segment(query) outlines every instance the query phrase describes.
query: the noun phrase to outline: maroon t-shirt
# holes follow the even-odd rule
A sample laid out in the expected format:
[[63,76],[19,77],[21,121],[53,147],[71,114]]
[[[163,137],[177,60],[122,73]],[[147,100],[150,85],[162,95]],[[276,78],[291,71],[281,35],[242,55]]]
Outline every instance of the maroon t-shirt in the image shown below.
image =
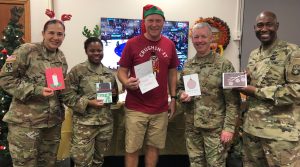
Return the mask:
[[144,35],[141,35],[128,40],[122,54],[119,64],[122,67],[130,69],[130,77],[136,77],[135,75],[134,66],[143,63],[147,61],[152,60],[152,64],[153,70],[157,80],[159,86],[143,94],[141,93],[140,89],[134,90],[127,90],[127,94],[126,98],[125,105],[128,109],[130,109],[150,114],[155,114],[163,112],[168,110],[168,79],[169,69],[176,68],[179,63],[174,43],[163,35],[159,41],[151,41],[145,38]]

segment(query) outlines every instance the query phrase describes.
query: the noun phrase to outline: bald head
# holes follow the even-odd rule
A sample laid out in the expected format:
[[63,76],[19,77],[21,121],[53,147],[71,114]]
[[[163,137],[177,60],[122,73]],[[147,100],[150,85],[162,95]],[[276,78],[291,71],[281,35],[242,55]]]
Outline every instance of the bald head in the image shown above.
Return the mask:
[[276,22],[277,22],[277,18],[275,14],[273,12],[269,11],[265,11],[261,12],[256,18],[256,21],[261,18],[266,17],[270,17],[271,18]]

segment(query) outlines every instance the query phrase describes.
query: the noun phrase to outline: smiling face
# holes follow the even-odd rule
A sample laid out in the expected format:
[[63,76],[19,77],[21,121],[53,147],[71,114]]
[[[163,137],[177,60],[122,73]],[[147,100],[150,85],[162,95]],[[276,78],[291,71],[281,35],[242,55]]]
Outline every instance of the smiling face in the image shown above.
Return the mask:
[[164,19],[161,15],[157,14],[151,14],[153,15],[148,15],[145,19],[145,26],[146,30],[145,37],[150,40],[155,41],[159,40],[161,35],[162,30],[164,25]]
[[208,27],[200,27],[202,28],[197,28],[193,29],[192,36],[192,41],[193,45],[197,52],[198,56],[203,56],[207,55],[210,51],[210,45],[213,39],[212,33],[210,32]]
[[276,16],[272,13],[266,12],[262,12],[256,19],[256,25],[254,26],[255,34],[256,32],[256,37],[260,40],[262,45],[264,46],[268,46],[272,44],[277,38],[277,32],[279,25],[279,24],[277,21]]
[[88,57],[89,62],[93,64],[98,65],[100,64],[102,59],[103,59],[103,45],[99,42],[95,41],[90,43],[89,43],[86,49],[86,53]]
[[58,23],[52,24],[47,25],[47,28],[42,32],[43,38],[43,43],[46,48],[51,51],[57,51],[55,50],[59,48],[57,47],[60,47],[64,39],[65,35],[65,31],[63,25],[61,23],[57,22]]

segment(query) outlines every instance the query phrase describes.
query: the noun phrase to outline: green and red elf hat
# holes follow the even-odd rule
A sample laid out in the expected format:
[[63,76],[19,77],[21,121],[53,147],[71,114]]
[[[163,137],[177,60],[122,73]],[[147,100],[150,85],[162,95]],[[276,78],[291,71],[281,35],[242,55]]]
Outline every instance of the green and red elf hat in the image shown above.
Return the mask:
[[146,5],[143,8],[143,16],[141,31],[142,29],[142,34],[143,34],[146,32],[145,25],[144,23],[146,22],[144,21],[146,17],[153,14],[156,14],[161,15],[165,20],[164,13],[161,8],[158,7],[150,4]]

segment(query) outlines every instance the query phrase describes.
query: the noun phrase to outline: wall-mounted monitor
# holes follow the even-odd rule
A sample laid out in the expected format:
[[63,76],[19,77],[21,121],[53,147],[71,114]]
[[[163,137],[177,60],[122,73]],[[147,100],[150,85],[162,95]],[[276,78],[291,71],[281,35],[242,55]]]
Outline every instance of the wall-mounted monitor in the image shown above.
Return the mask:
[[[101,28],[101,40],[103,41],[104,49],[104,57],[102,63],[107,67],[113,69],[117,69],[120,58],[127,41],[131,38],[140,34],[141,32],[141,24],[142,20],[138,19],[109,18],[101,18],[100,26]],[[180,60],[180,64],[177,69],[182,71],[184,63],[187,59],[188,55],[188,45],[189,21],[166,21],[163,29],[162,34],[164,35],[174,42],[179,60]]]

